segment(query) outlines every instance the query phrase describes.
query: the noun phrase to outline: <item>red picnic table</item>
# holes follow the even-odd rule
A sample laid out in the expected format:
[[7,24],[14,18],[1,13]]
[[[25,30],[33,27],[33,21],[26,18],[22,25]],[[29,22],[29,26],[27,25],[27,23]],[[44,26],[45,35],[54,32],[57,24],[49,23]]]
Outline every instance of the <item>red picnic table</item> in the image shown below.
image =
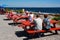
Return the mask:
[[[60,27],[56,27],[56,23],[60,22],[58,21],[52,20],[49,22],[53,24],[53,28],[50,28],[49,31],[50,31],[54,30],[57,34],[57,30],[60,30]],[[45,30],[27,30],[27,33],[31,35],[35,35],[35,33],[45,33],[47,31]]]

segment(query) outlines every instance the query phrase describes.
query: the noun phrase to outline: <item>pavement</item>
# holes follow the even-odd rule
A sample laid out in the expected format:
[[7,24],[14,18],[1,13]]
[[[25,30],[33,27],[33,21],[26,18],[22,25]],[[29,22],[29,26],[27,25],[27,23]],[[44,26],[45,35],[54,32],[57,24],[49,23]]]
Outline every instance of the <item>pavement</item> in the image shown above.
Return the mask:
[[24,35],[25,33],[24,34],[23,29],[16,26],[10,25],[7,24],[12,22],[12,20],[3,20],[6,19],[5,15],[0,15],[0,40],[60,40],[60,35],[60,31],[58,31],[59,34],[55,35],[50,35],[53,33],[45,33],[46,36],[45,37],[35,38],[29,39]]

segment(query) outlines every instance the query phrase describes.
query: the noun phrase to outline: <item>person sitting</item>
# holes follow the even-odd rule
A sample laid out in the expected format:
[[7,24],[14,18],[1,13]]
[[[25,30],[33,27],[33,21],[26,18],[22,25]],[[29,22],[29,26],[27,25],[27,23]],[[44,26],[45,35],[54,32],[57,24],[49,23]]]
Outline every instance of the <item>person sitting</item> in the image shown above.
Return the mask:
[[40,15],[36,15],[36,18],[34,19],[35,27],[34,29],[37,30],[42,30],[42,22],[43,22],[41,18],[40,19]]
[[[48,17],[48,15],[44,15],[43,26],[43,30],[49,31],[50,27],[51,28],[56,26],[52,26]],[[58,34],[57,30],[56,29],[54,34]],[[52,31],[49,32],[54,33]],[[54,24],[53,23],[53,25],[54,25]]]
[[33,21],[34,15],[35,14],[31,13],[29,15],[29,19],[32,23]]
[[[42,30],[42,23],[43,21],[40,17],[40,15],[36,15],[36,16],[33,21],[34,23],[34,27],[32,28],[36,31]],[[37,33],[36,35],[37,37],[41,37],[42,33]]]
[[48,16],[49,15],[44,15],[43,24],[43,29],[47,30],[48,31],[51,27],[50,22]]

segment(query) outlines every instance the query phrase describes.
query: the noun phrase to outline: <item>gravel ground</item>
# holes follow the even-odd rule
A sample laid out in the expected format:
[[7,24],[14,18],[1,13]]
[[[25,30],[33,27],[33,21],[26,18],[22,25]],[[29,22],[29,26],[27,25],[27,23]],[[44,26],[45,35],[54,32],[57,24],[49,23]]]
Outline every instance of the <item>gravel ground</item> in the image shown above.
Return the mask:
[[[12,20],[9,21],[6,21],[6,20],[2,20],[5,19],[5,15],[0,15],[0,40],[24,40],[25,38],[28,38],[23,36],[25,33],[22,32],[23,30],[22,28],[19,28],[17,26],[11,26],[11,25],[8,25],[8,23],[11,23],[12,22]],[[59,34],[58,35],[50,35],[51,33],[45,33],[45,35],[50,35],[50,36],[40,37],[40,38],[33,38],[33,39],[29,39],[29,40],[60,40],[60,32],[58,32]],[[25,39],[28,40],[28,39]],[[20,33],[22,33],[20,34]],[[21,35],[21,34],[23,34]],[[21,31],[21,32],[20,31]],[[20,35],[20,36],[19,35]]]

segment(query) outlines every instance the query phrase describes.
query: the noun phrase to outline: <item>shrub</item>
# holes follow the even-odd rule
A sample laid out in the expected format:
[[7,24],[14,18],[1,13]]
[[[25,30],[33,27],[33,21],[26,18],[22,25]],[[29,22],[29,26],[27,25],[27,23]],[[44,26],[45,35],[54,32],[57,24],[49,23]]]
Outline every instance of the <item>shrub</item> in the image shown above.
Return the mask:
[[52,18],[52,20],[60,20],[60,16]]

